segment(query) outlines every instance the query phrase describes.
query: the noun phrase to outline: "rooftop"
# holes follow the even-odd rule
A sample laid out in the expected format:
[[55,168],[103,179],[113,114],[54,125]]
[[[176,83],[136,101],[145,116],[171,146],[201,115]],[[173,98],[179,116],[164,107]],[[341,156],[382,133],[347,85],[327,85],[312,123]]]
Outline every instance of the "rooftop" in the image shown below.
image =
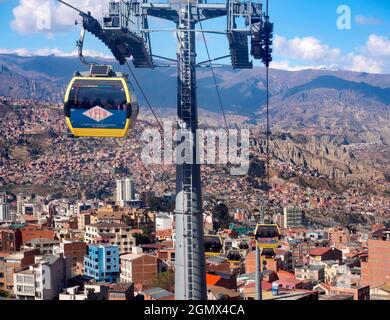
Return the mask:
[[105,228],[129,228],[131,227],[125,224],[112,222],[111,223],[105,222],[98,222],[98,223],[87,225],[87,227],[90,226],[88,227]]
[[117,283],[113,284],[110,290],[110,292],[125,292],[129,290],[133,285],[132,283],[128,283],[120,282],[121,283]]
[[333,249],[329,247],[324,247],[322,248],[318,248],[314,249],[309,252],[309,255],[314,256],[320,256],[326,253],[327,253]]
[[158,288],[154,288],[144,291],[144,294],[146,294],[154,298],[155,299],[159,299],[172,296],[174,295],[173,293],[161,288],[157,287]]

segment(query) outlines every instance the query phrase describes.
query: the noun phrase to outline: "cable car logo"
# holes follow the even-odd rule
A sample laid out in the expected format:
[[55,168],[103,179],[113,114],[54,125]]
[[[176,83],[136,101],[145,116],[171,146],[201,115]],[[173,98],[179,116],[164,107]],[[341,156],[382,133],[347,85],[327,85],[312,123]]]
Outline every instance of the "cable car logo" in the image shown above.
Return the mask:
[[100,122],[112,116],[114,114],[106,110],[99,106],[96,106],[83,113],[83,115],[84,115],[96,121],[96,122]]

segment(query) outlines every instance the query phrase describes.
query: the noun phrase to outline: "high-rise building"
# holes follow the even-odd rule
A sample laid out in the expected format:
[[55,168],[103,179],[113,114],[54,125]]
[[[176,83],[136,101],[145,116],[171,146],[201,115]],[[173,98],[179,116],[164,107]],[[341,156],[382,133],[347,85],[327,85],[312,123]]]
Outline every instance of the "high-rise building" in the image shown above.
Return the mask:
[[130,202],[131,200],[135,199],[135,187],[134,180],[131,178],[128,178],[119,180],[116,181],[117,187],[116,189],[117,193],[117,204],[123,207],[124,206],[126,202]]
[[17,195],[17,213],[19,214],[23,214],[23,206],[29,198],[25,195],[25,194],[21,193]]
[[4,192],[0,192],[0,203],[7,203],[8,199],[8,197],[6,193]]
[[7,200],[6,196],[0,195],[0,222],[5,221],[11,221],[11,216],[8,203],[7,204]]
[[116,283],[119,278],[120,263],[119,258],[119,250],[117,245],[103,244],[93,244],[88,246],[88,254],[84,258],[84,265],[85,275],[89,276],[93,278],[97,281],[103,281],[111,283]]
[[283,227],[285,228],[301,226],[303,225],[303,214],[301,209],[297,207],[285,207],[284,210],[284,223]]

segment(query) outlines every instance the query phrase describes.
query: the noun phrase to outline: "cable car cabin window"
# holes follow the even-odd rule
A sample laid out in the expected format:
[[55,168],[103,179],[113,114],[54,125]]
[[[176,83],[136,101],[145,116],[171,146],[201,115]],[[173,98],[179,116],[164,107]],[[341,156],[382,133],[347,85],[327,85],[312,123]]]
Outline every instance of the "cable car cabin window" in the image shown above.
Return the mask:
[[207,238],[206,236],[205,241],[205,250],[206,252],[210,252],[217,253],[221,251],[222,247],[221,243],[219,238],[215,238],[213,237]]
[[126,93],[120,81],[118,84],[110,85],[73,85],[71,89],[68,102],[70,109],[80,109],[87,110],[97,106],[101,107],[108,110],[119,110],[123,111],[127,110],[127,104]]
[[262,226],[258,228],[255,238],[277,238],[280,236],[279,232],[277,228],[272,226]]
[[227,256],[227,259],[231,261],[239,261],[241,260],[241,256],[239,252],[229,252]]

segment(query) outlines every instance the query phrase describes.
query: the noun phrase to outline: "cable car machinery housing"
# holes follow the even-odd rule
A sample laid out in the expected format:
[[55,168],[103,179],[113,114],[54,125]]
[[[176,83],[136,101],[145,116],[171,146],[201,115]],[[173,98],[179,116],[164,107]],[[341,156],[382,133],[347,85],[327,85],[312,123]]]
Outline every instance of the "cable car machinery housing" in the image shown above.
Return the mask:
[[[110,1],[108,14],[101,23],[89,13],[85,13],[71,6],[64,1],[58,1],[77,10],[82,18],[82,27],[81,40],[84,40],[84,30],[94,35],[108,47],[118,62],[129,67],[130,72],[134,75],[127,61],[131,57],[135,68],[157,68],[153,58],[158,58],[177,63],[178,82],[177,133],[187,141],[195,141],[198,119],[196,89],[196,67],[211,67],[211,63],[228,57],[230,57],[233,69],[249,69],[254,67],[249,55],[262,61],[267,68],[267,79],[272,50],[273,24],[269,22],[268,9],[268,0],[266,14],[264,14],[262,0],[228,0],[221,3],[210,3],[200,0],[172,0],[164,2],[151,2],[147,0]],[[205,265],[200,170],[199,164],[177,164],[176,173],[176,252],[175,275],[175,294],[177,300],[203,300],[207,299],[205,273]],[[226,34],[229,44],[230,54],[196,63],[195,33]],[[150,32],[176,32],[178,41],[177,60],[152,55]],[[168,20],[176,24],[176,28],[169,30],[153,30],[149,28],[148,21],[149,16]],[[203,30],[201,22],[207,20],[227,16],[226,30]],[[198,145],[191,143],[193,159],[196,159]],[[244,18],[244,26],[238,26],[237,20]],[[80,56],[82,60],[82,43],[78,43]],[[196,23],[200,23],[201,29],[196,29]],[[267,137],[269,133],[267,117]]]

